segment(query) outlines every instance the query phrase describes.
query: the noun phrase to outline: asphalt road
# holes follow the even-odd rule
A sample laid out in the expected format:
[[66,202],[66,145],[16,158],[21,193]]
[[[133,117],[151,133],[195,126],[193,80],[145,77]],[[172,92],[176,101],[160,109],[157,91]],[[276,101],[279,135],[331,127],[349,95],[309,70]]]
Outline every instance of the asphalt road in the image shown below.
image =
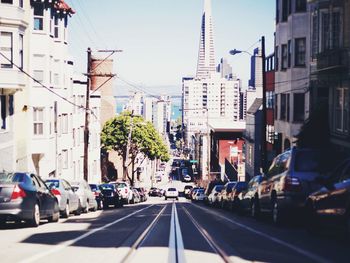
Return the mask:
[[277,227],[266,221],[257,221],[248,217],[236,215],[230,212],[215,208],[211,208],[198,203],[193,203],[181,197],[179,201],[166,201],[162,198],[150,197],[146,203],[125,206],[124,208],[93,212],[79,216],[72,216],[67,219],[60,219],[59,223],[47,223],[43,220],[38,228],[30,228],[17,224],[8,224],[0,229],[0,262],[99,262],[252,262],[350,262],[350,244],[343,240],[327,235],[311,236],[299,226],[291,226]]

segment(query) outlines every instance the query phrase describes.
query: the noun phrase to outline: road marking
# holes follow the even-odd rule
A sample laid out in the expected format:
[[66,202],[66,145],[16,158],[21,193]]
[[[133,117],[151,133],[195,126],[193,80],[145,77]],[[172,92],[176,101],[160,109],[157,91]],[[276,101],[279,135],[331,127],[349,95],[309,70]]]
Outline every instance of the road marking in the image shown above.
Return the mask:
[[172,206],[172,210],[170,224],[169,246],[169,255],[168,262],[171,263],[182,263],[186,262],[184,254],[184,247],[182,235],[178,217],[178,215],[175,202],[173,202]]
[[317,255],[300,248],[286,242],[278,238],[269,235],[258,230],[253,229],[253,228],[240,223],[236,221],[226,217],[218,213],[216,213],[206,208],[204,208],[198,205],[191,203],[194,206],[205,211],[232,223],[240,227],[253,233],[263,237],[272,241],[288,248],[313,260],[317,262],[327,263],[331,262]]
[[136,251],[143,243],[149,235],[153,228],[155,224],[159,219],[165,209],[166,209],[167,205],[165,205],[160,211],[158,214],[150,224],[142,233],[135,242],[132,246],[129,251],[124,257],[121,261],[122,262],[129,262],[132,258],[132,256]]
[[184,206],[183,208],[184,212],[185,212],[190,220],[197,229],[199,232],[207,242],[214,252],[218,254],[224,261],[224,262],[228,263],[232,262],[227,254],[217,245],[213,239],[204,228],[200,225],[199,224],[188,211]]
[[22,263],[29,263],[34,262],[47,256],[54,253],[64,249],[85,238],[97,232],[105,229],[122,221],[132,216],[149,208],[155,205],[151,205],[136,211],[128,215],[114,221],[101,227],[91,230],[84,234],[74,239],[67,241],[66,241],[61,244],[57,245],[53,248],[38,254],[37,254],[22,261],[19,262]]

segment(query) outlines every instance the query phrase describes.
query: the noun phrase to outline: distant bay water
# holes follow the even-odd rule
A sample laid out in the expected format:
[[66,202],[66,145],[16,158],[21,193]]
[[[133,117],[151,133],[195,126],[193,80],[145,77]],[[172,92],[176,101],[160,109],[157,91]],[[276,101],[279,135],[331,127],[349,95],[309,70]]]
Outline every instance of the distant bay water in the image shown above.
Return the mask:
[[[172,120],[176,120],[177,118],[181,117],[181,98],[177,97],[172,97],[171,99],[171,103],[172,113],[171,118]],[[130,98],[124,97],[116,97],[116,113],[119,114],[122,112],[129,99]]]

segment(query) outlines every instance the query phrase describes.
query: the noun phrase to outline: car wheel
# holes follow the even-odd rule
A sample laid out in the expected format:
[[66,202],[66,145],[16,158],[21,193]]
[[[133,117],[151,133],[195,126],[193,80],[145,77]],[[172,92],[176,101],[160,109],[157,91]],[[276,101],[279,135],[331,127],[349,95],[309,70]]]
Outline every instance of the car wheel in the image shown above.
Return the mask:
[[284,221],[284,219],[283,214],[277,201],[275,199],[272,204],[272,212],[271,210],[272,216],[272,220],[274,224],[279,225],[283,223]]
[[49,222],[58,222],[59,220],[59,209],[58,204],[59,203],[55,202],[53,210],[53,213],[48,219]]
[[32,218],[31,219],[27,221],[28,225],[32,227],[38,227],[40,223],[40,210],[39,205],[37,202],[34,206],[32,214]]
[[69,203],[67,203],[65,209],[62,214],[63,219],[64,218],[68,218],[70,213],[70,210]]
[[258,218],[260,214],[260,209],[258,201],[256,198],[254,198],[251,204],[251,216],[254,218]]

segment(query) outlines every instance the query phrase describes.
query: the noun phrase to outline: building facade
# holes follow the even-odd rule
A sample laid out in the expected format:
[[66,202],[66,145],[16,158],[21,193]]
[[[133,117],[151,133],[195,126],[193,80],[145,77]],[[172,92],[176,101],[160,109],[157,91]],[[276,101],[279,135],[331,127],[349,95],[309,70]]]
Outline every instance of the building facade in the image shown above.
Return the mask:
[[28,72],[29,66],[28,60],[29,58],[29,43],[30,33],[29,24],[31,7],[29,1],[13,0],[15,1],[0,1],[0,8],[0,93],[1,124],[0,127],[0,170],[9,172],[17,170],[25,162],[28,152],[28,148],[26,142],[27,130],[23,127],[27,121],[26,117],[26,113],[22,110],[24,106],[28,104],[27,98],[28,86],[28,78],[19,70],[22,69]]
[[278,0],[276,8],[276,22],[275,45],[275,131],[280,134],[282,142],[282,150],[288,149],[295,144],[296,138],[300,131],[302,125],[309,115],[310,98],[309,83],[309,75],[310,71],[308,65],[310,54],[310,20],[306,0]]

